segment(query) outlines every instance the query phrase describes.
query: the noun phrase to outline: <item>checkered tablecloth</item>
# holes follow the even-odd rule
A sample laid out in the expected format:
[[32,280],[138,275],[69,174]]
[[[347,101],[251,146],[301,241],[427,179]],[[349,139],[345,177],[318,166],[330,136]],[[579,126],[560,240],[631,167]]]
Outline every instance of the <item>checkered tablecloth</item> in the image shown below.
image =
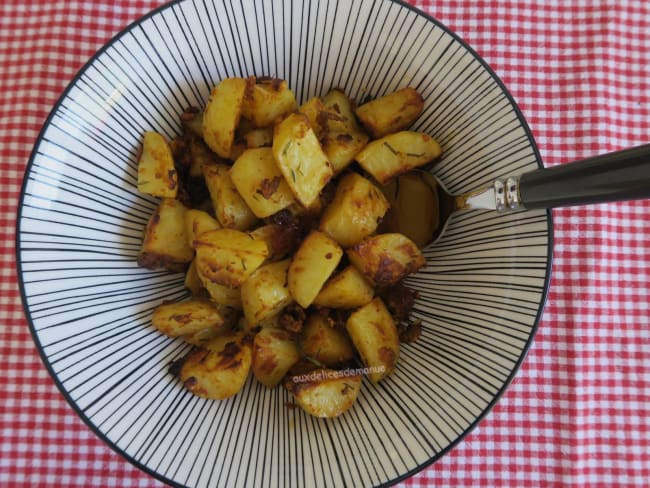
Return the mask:
[[[407,486],[495,487],[562,486],[650,486],[650,201],[644,201],[555,210],[555,254],[550,295],[534,344],[510,388],[492,411],[467,438],[440,461],[403,483]],[[0,295],[0,486],[122,487],[162,485],[108,448],[87,428],[61,396],[39,359],[24,316],[17,284],[14,247],[16,210],[23,174],[33,143],[51,107],[79,68],[107,40],[132,21],[163,2],[152,0],[5,0],[0,3],[0,84],[2,100],[0,122],[0,224],[3,234],[0,243],[1,274]],[[415,4],[439,19],[471,44],[504,80],[528,121],[547,166],[650,141],[650,2],[643,0],[432,0]]]

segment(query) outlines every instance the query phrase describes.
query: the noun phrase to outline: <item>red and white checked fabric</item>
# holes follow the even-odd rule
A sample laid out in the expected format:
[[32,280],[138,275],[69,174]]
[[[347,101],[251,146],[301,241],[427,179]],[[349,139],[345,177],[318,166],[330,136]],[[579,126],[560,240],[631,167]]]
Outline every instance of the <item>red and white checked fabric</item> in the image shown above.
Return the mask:
[[[555,244],[552,285],[545,313],[532,347],[515,380],[494,409],[465,440],[434,465],[404,482],[404,486],[496,487],[581,486],[647,486],[650,482],[650,239],[650,201],[589,206],[555,211]],[[34,141],[52,105],[79,68],[107,40],[132,21],[163,2],[154,0],[4,0],[0,5],[0,68],[2,99],[0,122],[0,254],[2,279],[0,285],[0,486],[112,487],[161,486],[159,482],[135,468],[102,443],[75,415],[54,385],[36,353],[23,313],[16,280],[14,249],[16,207],[24,170]],[[650,141],[650,3],[645,0],[433,0],[415,2],[416,6],[438,18],[472,45],[505,82],[530,124],[546,165],[553,165]]]

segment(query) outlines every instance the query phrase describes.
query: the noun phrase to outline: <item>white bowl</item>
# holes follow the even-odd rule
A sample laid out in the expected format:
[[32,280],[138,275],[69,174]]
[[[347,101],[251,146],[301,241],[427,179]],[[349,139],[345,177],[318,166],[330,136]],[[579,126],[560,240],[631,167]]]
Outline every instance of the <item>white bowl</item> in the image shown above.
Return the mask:
[[413,85],[425,97],[425,109],[414,127],[437,138],[445,154],[434,170],[452,192],[465,192],[489,184],[494,178],[541,167],[539,154],[521,113],[495,74],[468,46],[440,23],[403,3],[385,0],[306,2],[287,0],[236,2],[186,1],[168,4],[127,28],[96,54],[74,79],[52,111],[34,149],[25,177],[18,222],[17,252],[21,289],[32,332],[44,361],[64,396],[98,436],[135,465],[171,484],[193,486],[367,486],[389,484],[413,474],[442,456],[484,417],[512,380],[531,342],[542,311],[549,282],[552,238],[550,212],[540,211],[502,215],[477,210],[457,217],[437,244],[425,250],[428,266],[408,281],[420,291],[413,316],[423,320],[423,335],[415,344],[403,346],[397,372],[377,386],[365,381],[355,407],[337,419],[322,420],[285,406],[291,400],[284,388],[268,389],[249,379],[242,393],[226,401],[209,401],[191,395],[167,372],[168,364],[188,347],[159,333],[150,325],[150,310],[162,301],[186,296],[181,275],[138,268],[135,261],[144,226],[156,202],[136,191],[136,153],[143,131],[153,128],[170,138],[180,130],[178,114],[188,106],[204,106],[212,86],[226,76],[269,75],[287,79],[300,102],[338,86],[356,100]]

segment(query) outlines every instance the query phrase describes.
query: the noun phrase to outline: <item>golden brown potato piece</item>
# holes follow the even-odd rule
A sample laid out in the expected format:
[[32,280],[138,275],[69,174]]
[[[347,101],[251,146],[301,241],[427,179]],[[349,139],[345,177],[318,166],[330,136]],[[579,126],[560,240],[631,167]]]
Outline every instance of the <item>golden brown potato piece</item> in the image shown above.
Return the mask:
[[242,332],[231,332],[216,337],[207,342],[202,348],[193,349],[184,360],[180,373],[180,379],[188,390],[201,397],[218,400],[228,398],[239,392],[246,380],[249,372],[252,360],[252,349],[250,337]]
[[319,229],[334,239],[344,248],[351,247],[376,230],[379,222],[389,208],[389,204],[383,193],[369,180],[354,172],[351,172],[343,176],[338,185],[332,202],[326,207],[320,222]]
[[318,313],[313,313],[307,318],[300,336],[300,347],[303,354],[320,364],[330,367],[338,365],[353,359],[355,352],[352,344],[348,336],[343,332],[333,327],[328,323],[327,318]]
[[290,261],[286,260],[267,264],[260,267],[243,283],[241,290],[243,310],[248,323],[253,326],[277,314],[293,300],[287,285],[287,273]]
[[268,261],[275,261],[280,260],[286,257],[298,247],[300,237],[298,228],[294,226],[275,224],[268,224],[259,227],[249,232],[254,239],[260,240],[266,243],[269,251]]
[[333,89],[322,98],[323,105],[327,113],[321,115],[321,118],[324,122],[327,132],[334,133],[352,133],[361,132],[361,128],[356,119],[352,102],[342,90],[338,89]]
[[199,275],[210,292],[206,280],[232,288],[239,288],[248,278],[264,261],[268,255],[268,249],[265,243],[254,239],[247,233],[231,229],[219,229],[202,233],[193,243],[196,250],[196,265]]
[[194,209],[188,209],[185,214],[185,228],[188,245],[192,246],[195,239],[204,232],[221,228],[221,226],[218,221],[206,212],[202,210]]
[[372,283],[380,287],[388,287],[396,284],[409,274],[415,272],[425,265],[425,259],[417,245],[405,236],[397,233],[387,233],[369,237],[346,251],[351,263]]
[[288,377],[283,384],[293,396],[297,404],[305,411],[311,415],[323,418],[331,418],[340,415],[349,409],[354,403],[360,390],[362,379],[361,374],[351,374],[347,371],[339,371],[323,368],[305,374]]
[[247,148],[271,147],[272,143],[273,135],[273,129],[269,127],[265,128],[255,129],[246,133],[243,137],[245,143]]
[[248,149],[242,153],[230,169],[230,176],[235,187],[253,213],[259,218],[264,218],[280,211],[295,202],[292,192],[275,162],[271,147]]
[[298,201],[305,207],[310,207],[318,198],[321,191],[333,176],[333,169],[331,164],[324,153],[307,117],[303,114],[293,112],[274,128],[273,153],[276,163]]
[[264,385],[270,388],[274,387],[280,383],[289,370],[300,358],[300,351],[295,341],[289,332],[283,329],[270,327],[261,329],[255,336],[253,344],[252,370],[257,380]]
[[180,201],[173,199],[163,199],[149,220],[146,227],[142,246],[137,261],[140,266],[151,269],[157,269],[162,268],[176,272],[185,270],[193,258],[194,250],[188,245],[185,231],[184,218],[187,209]]
[[337,308],[350,309],[359,307],[364,305],[371,301],[374,295],[374,290],[372,286],[355,266],[350,265],[340,272],[329,279],[314,300],[313,304],[328,308]]
[[357,132],[344,133],[330,132],[321,137],[321,142],[323,150],[333,167],[335,174],[339,173],[355,160],[355,156],[367,145],[369,138],[365,133],[359,131]]
[[203,116],[203,136],[206,143],[217,155],[223,158],[230,158],[236,130],[241,116],[242,106],[247,87],[248,81],[242,78],[225,78],[212,89],[210,98],[205,108]]
[[381,184],[386,184],[391,178],[407,172],[417,167],[430,163],[441,155],[441,149],[437,141],[425,134],[411,131],[402,131],[382,137],[369,143],[356,155],[356,161]]
[[189,147],[191,159],[189,175],[194,178],[203,178],[203,165],[206,164],[223,163],[225,160],[217,156],[205,143],[202,139],[196,138],[192,138],[189,143]]
[[365,366],[370,368],[368,376],[372,382],[376,383],[391,373],[395,368],[399,355],[399,336],[397,328],[392,317],[381,299],[377,296],[373,301],[351,314],[346,323],[346,328],[355,348],[359,353]]
[[205,290],[196,270],[195,259],[190,264],[186,272],[184,284],[185,288],[191,291],[192,295],[196,297],[201,296],[205,291]]
[[289,289],[296,302],[303,308],[307,308],[317,296],[323,285],[335,269],[341,259],[343,252],[340,246],[333,240],[325,234],[319,231],[311,231],[301,243],[290,264],[288,272],[288,283]]
[[223,164],[213,163],[206,163],[202,166],[206,184],[210,194],[216,216],[218,221],[222,227],[239,230],[247,230],[253,227],[257,223],[258,219],[246,203],[235,187],[230,175],[230,167]]
[[212,301],[219,305],[233,308],[239,310],[243,308],[240,288],[232,288],[213,281],[201,275],[197,268],[196,272],[206,292]]
[[323,134],[325,129],[321,123],[321,115],[325,108],[320,97],[313,97],[304,103],[298,108],[299,112],[307,116],[310,125],[319,139]]
[[423,98],[415,89],[408,87],[375,99],[356,108],[355,113],[365,128],[374,139],[406,129],[413,124],[423,110],[424,104]]
[[152,315],[152,324],[162,333],[171,337],[177,337],[187,334],[191,334],[204,329],[211,328],[221,328],[224,324],[224,319],[216,305],[207,300],[203,299],[192,298],[181,302],[164,303],[156,307]]
[[162,135],[154,131],[146,131],[144,134],[141,154],[139,159],[138,168],[138,190],[143,193],[162,198],[175,198],[178,190],[178,176],[174,164],[173,156],[169,144]]
[[244,100],[242,110],[242,115],[252,122],[257,127],[265,127],[272,126],[274,123],[285,115],[296,110],[297,104],[295,96],[285,80],[270,78],[258,78],[255,84],[249,89]]

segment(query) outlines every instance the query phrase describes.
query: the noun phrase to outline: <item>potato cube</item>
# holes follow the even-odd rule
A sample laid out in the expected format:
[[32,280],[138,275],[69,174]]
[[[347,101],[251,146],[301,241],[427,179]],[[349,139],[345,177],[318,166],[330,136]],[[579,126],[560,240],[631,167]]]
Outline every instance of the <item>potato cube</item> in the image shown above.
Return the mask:
[[185,288],[187,288],[191,292],[193,296],[197,297],[204,293],[205,289],[196,269],[196,264],[194,259],[190,264],[186,272],[184,283]]
[[178,190],[178,176],[175,167],[173,157],[170,146],[162,135],[153,131],[146,131],[144,134],[142,148],[138,166],[138,190],[143,193],[158,197],[167,198],[175,198]]
[[137,261],[140,266],[151,269],[163,268],[174,272],[184,271],[193,258],[194,252],[187,242],[184,219],[186,208],[180,201],[173,199],[163,199],[149,220],[145,230],[143,242]]
[[297,104],[295,96],[285,80],[270,78],[258,78],[256,84],[251,87],[247,93],[243,103],[242,111],[242,115],[252,122],[257,127],[266,127],[271,126],[278,120],[285,115],[296,110]]
[[236,189],[253,213],[259,218],[265,218],[289,206],[295,201],[292,192],[275,162],[271,148],[255,148],[246,150],[235,162],[230,170],[230,177]]
[[225,78],[212,89],[210,98],[204,110],[203,119],[203,136],[206,143],[217,155],[223,158],[230,158],[236,130],[241,116],[242,105],[249,81],[242,78]]
[[370,368],[368,376],[372,382],[376,383],[391,373],[395,368],[399,355],[399,335],[395,322],[381,299],[377,296],[373,301],[351,314],[346,323],[348,333],[365,366]]
[[391,178],[409,171],[414,168],[430,163],[441,155],[441,148],[435,140],[426,134],[410,131],[402,131],[382,137],[369,143],[356,155],[356,161],[381,184],[386,184]]
[[425,265],[425,259],[417,245],[404,235],[396,233],[387,233],[369,237],[347,251],[348,258],[352,264],[360,270],[371,283],[380,287],[388,287],[396,284],[410,274],[415,272]]
[[296,343],[289,332],[283,329],[275,328],[264,328],[255,335],[253,344],[252,371],[258,381],[264,385],[270,388],[274,387],[279,384],[282,379],[293,365],[300,359],[300,352]]
[[357,116],[367,131],[376,139],[386,135],[404,130],[413,124],[423,110],[424,104],[423,98],[415,89],[408,87],[375,99],[358,107],[355,111]]
[[347,133],[331,132],[322,137],[321,142],[324,152],[330,161],[336,175],[346,167],[354,161],[356,156],[367,144],[369,139],[368,135],[359,131]]
[[218,221],[206,212],[202,210],[194,209],[188,209],[185,214],[185,228],[188,245],[193,246],[193,242],[198,236],[207,231],[222,228]]
[[252,360],[252,347],[250,337],[242,332],[231,332],[216,337],[207,342],[203,347],[193,349],[184,360],[180,373],[180,379],[188,390],[201,397],[218,400],[228,398],[239,392],[248,377]]
[[389,208],[389,204],[383,193],[370,181],[357,173],[350,172],[341,179],[338,185],[332,202],[326,207],[320,222],[319,229],[337,241],[342,247],[346,248],[359,243],[362,239],[371,234],[377,229],[379,222]]
[[329,308],[337,308],[350,309],[359,307],[365,305],[373,299],[374,294],[374,290],[371,285],[356,267],[350,265],[327,281],[313,302],[313,304]]
[[239,310],[243,309],[240,288],[233,288],[213,281],[201,275],[197,268],[196,270],[197,275],[209,297],[212,301],[221,306],[224,306]]
[[230,167],[223,164],[213,163],[207,163],[203,165],[203,172],[206,184],[209,191],[217,219],[222,227],[240,230],[247,230],[254,226],[257,221],[257,218],[237,190],[230,176]]
[[293,193],[301,204],[306,207],[310,207],[318,198],[321,191],[333,176],[333,168],[323,151],[306,115],[295,113],[288,116],[274,128],[273,155],[278,166]]
[[271,147],[273,138],[273,129],[269,127],[265,128],[255,129],[248,132],[242,137],[245,143],[247,148]]
[[254,239],[260,240],[266,243],[269,251],[268,261],[275,261],[283,259],[296,250],[300,243],[300,228],[296,225],[267,224],[259,227],[251,231],[250,234]]
[[333,89],[322,98],[323,105],[326,109],[326,113],[322,114],[321,118],[324,122],[327,132],[336,133],[352,133],[361,132],[361,128],[357,121],[354,113],[352,101],[347,96],[344,92],[339,89]]
[[177,337],[186,334],[191,334],[198,331],[209,328],[218,328],[224,326],[224,320],[219,310],[216,305],[207,300],[194,298],[185,301],[168,303],[163,303],[155,308],[152,315],[152,324],[162,333],[171,337]]
[[287,271],[291,260],[287,260],[266,264],[258,268],[243,284],[241,288],[243,310],[249,324],[253,326],[268,318],[277,314],[287,305],[293,301],[287,285]]
[[307,116],[310,125],[319,139],[325,131],[325,128],[321,122],[322,114],[325,109],[321,99],[318,97],[313,97],[304,103],[298,108],[299,112]]
[[196,250],[196,267],[205,284],[207,280],[231,288],[239,288],[246,280],[264,261],[268,255],[268,249],[265,243],[254,239],[247,233],[231,229],[219,229],[203,233],[193,242]]
[[285,387],[293,396],[297,404],[306,412],[314,416],[324,418],[331,418],[340,415],[353,406],[361,387],[362,379],[361,374],[351,374],[349,370],[338,371],[324,368],[312,371],[308,373],[289,377],[284,382]]
[[307,319],[301,332],[300,341],[300,347],[303,353],[311,359],[320,364],[331,367],[344,363],[353,359],[355,352],[351,341],[345,332],[333,327],[328,323],[327,318],[319,313],[313,313]]
[[319,231],[311,231],[301,244],[294,256],[288,270],[288,283],[289,289],[296,302],[303,308],[307,308],[317,296],[325,282],[338,265],[343,253],[341,247],[333,240],[325,234]]

